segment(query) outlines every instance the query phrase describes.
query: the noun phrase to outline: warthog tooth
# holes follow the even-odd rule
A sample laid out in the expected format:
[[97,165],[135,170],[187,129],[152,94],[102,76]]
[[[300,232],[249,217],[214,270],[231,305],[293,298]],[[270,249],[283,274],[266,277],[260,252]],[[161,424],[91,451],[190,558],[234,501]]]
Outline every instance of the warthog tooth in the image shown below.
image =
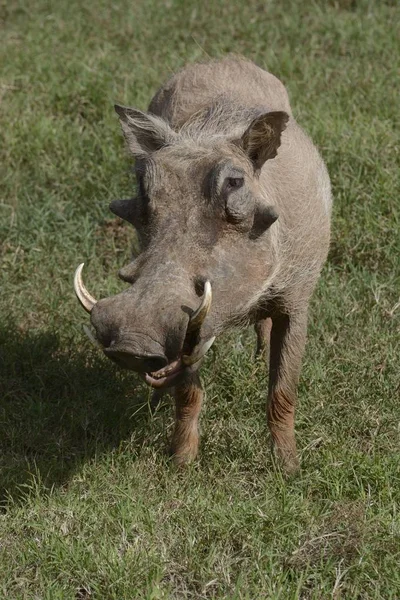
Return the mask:
[[83,283],[82,276],[82,270],[85,263],[81,263],[78,267],[75,272],[74,279],[74,289],[77,297],[79,301],[85,310],[90,313],[94,306],[97,302],[91,295],[87,290]]
[[186,366],[192,365],[196,363],[203,358],[210,348],[216,339],[215,336],[205,342],[199,349],[194,351],[191,355],[182,355],[182,363]]
[[212,290],[210,281],[207,280],[204,285],[204,290],[201,302],[199,306],[196,311],[194,311],[190,318],[188,328],[189,332],[200,328],[204,321],[210,309],[212,300]]
[[98,348],[101,348],[102,350],[102,346],[100,343],[96,338],[93,333],[93,332],[90,328],[85,325],[83,325],[83,330],[84,332],[92,343]]
[[161,370],[154,372],[150,373],[150,374],[153,378],[158,379],[163,378],[172,373],[175,372],[181,368],[181,363],[180,359],[177,360],[171,363]]

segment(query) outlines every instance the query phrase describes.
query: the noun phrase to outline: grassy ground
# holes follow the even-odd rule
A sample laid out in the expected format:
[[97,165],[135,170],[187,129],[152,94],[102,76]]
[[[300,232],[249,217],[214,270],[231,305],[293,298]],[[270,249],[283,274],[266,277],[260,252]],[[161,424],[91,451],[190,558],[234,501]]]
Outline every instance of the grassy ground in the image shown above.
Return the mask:
[[[1,346],[0,407],[0,598],[15,599],[325,599],[400,599],[400,477],[399,442],[400,251],[398,74],[399,70],[398,3],[366,0],[210,2],[208,8],[193,0],[91,2],[22,0],[1,3],[0,148],[0,232],[2,257],[0,339]],[[331,172],[335,201],[332,249],[313,303],[297,416],[297,435],[302,458],[302,473],[288,482],[272,467],[264,417],[266,376],[263,364],[253,362],[253,333],[231,333],[202,371],[208,394],[203,414],[201,458],[185,474],[174,471],[164,452],[173,414],[168,403],[152,416],[149,409],[149,392],[134,376],[119,371],[92,349],[80,330],[85,318],[72,293],[72,275],[77,264],[85,260],[92,290],[98,297],[121,290],[116,271],[127,260],[133,232],[107,212],[108,201],[128,194],[132,186],[120,131],[111,103],[115,101],[144,108],[159,83],[186,62],[232,51],[243,54],[280,76],[288,87],[297,119],[318,143]]]

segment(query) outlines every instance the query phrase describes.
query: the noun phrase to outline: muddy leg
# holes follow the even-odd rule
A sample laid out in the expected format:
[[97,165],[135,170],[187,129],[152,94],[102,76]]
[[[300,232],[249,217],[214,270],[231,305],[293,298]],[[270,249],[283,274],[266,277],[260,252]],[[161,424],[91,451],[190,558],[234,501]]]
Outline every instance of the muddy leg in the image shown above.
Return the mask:
[[270,337],[272,325],[272,321],[271,318],[266,318],[257,322],[254,326],[257,337],[256,356],[257,358],[263,354],[265,354],[267,360],[269,360]]
[[281,462],[284,469],[289,473],[296,471],[299,466],[294,431],[294,417],[297,388],[301,366],[301,362],[305,346],[307,322],[307,312],[303,311],[274,318],[271,332],[270,373],[267,412],[268,422],[272,438],[273,450]]
[[198,427],[198,420],[203,398],[203,392],[199,376],[196,372],[183,382],[175,387],[176,414],[175,427],[171,443],[171,453],[174,457],[175,464],[181,465],[191,461],[197,456],[199,440]]

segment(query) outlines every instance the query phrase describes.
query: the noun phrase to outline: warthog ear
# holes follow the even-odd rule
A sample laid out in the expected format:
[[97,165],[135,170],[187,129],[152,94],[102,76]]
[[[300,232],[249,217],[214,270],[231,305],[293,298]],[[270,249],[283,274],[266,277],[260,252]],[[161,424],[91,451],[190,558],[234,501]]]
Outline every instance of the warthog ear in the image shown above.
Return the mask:
[[122,219],[125,220],[134,225],[137,218],[137,209],[135,203],[134,198],[129,199],[115,200],[110,203],[109,208],[113,213]]
[[144,157],[172,142],[177,135],[169,126],[167,122],[155,115],[143,112],[136,109],[122,106],[116,104],[114,107],[119,116],[123,132],[128,144],[129,148],[135,157]]
[[278,218],[278,214],[274,206],[270,205],[265,206],[257,206],[255,211],[253,225],[250,235],[251,238],[254,239],[258,237],[268,229]]
[[259,115],[250,125],[241,138],[241,144],[244,150],[254,165],[255,170],[260,170],[266,160],[274,158],[281,143],[281,134],[286,127],[289,117],[288,113],[281,111],[276,111]]

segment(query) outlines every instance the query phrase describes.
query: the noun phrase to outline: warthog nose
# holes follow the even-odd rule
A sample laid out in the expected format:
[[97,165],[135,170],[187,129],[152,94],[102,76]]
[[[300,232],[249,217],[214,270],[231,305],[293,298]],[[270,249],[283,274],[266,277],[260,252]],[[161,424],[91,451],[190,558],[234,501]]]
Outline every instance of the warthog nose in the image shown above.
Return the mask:
[[120,366],[140,372],[154,372],[160,370],[168,364],[168,360],[164,355],[156,354],[140,354],[133,351],[128,348],[121,347],[121,344],[114,344],[109,347],[104,349],[105,354],[119,364]]

